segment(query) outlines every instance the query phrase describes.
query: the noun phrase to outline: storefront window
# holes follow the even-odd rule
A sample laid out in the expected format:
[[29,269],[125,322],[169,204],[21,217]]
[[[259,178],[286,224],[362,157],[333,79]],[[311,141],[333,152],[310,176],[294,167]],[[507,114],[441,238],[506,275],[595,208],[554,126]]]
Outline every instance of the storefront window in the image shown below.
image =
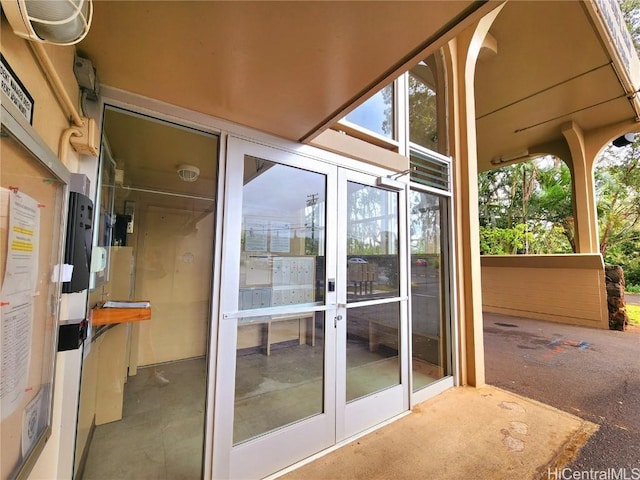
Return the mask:
[[367,130],[391,139],[395,139],[394,110],[394,86],[391,84],[385,87],[345,117],[345,120]]
[[447,198],[426,192],[412,190],[410,194],[410,235],[411,263],[412,349],[413,390],[416,391],[451,373],[449,330],[448,316],[446,312],[446,250],[443,246],[443,221],[446,217]]
[[410,70],[408,79],[409,93],[409,142],[446,155],[446,128],[444,120],[446,108],[444,90],[444,68],[439,55],[431,55]]

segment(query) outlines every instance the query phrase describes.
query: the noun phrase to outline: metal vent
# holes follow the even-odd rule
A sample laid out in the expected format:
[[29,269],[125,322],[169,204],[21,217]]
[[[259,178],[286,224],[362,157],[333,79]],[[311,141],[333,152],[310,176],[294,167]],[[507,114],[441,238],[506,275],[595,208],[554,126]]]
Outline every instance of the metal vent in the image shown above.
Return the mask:
[[411,181],[427,186],[443,190],[450,191],[450,167],[448,163],[427,156],[413,151],[410,157],[410,168],[411,166],[410,177]]

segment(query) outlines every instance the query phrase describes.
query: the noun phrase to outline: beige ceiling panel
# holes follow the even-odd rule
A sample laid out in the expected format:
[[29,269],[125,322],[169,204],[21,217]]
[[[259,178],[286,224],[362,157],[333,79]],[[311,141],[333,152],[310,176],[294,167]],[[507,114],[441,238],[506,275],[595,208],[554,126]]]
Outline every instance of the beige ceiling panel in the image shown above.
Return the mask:
[[291,139],[299,139],[364,95],[406,59],[408,55],[424,48],[440,29],[475,2],[469,0],[440,2],[247,2],[118,1],[95,2],[94,20],[89,35],[79,45],[79,51],[93,61],[101,80],[105,84],[246,125]]
[[481,116],[572,78],[583,75],[610,62],[580,2],[574,1],[510,1],[505,6],[491,28],[491,35],[497,40],[497,55],[487,56],[478,62],[476,70],[476,83],[482,91],[477,96],[477,115]]
[[480,171],[487,170],[494,167],[490,164],[491,159],[506,154],[532,148],[544,143],[562,139],[561,126],[568,121],[572,120],[585,131],[617,123],[629,113],[630,109],[628,100],[624,97],[575,113],[570,116],[560,118],[550,122],[544,123],[533,128],[511,133],[500,130],[500,122],[497,118],[490,122],[478,122],[478,167]]
[[490,163],[491,159],[527,149],[532,150],[538,145],[563,139],[560,125],[573,120],[585,131],[634,118],[634,112],[625,98],[623,89],[612,67],[610,58],[581,2],[533,1],[510,1],[505,6],[489,30],[497,45],[496,54],[482,56],[477,63],[475,81],[479,171],[494,168]]
[[477,122],[479,127],[485,123],[493,124],[492,128],[496,127],[496,122],[501,125],[501,129],[515,133],[522,129],[531,127],[554,119],[563,116],[570,116],[574,113],[602,103],[616,99],[622,96],[621,90],[613,70],[609,67],[565,82],[553,88],[545,90],[538,94],[521,100],[487,115],[477,117]]

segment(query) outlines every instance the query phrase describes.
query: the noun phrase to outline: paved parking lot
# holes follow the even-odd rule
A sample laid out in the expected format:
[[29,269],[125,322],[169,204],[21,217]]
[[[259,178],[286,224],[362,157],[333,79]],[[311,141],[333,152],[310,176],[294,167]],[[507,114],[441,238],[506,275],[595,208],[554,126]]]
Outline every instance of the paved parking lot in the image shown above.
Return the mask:
[[625,469],[630,479],[633,471],[640,476],[640,328],[631,328],[626,332],[600,330],[516,317],[484,313],[486,378],[487,383],[553,406],[600,425],[600,429],[589,441],[569,468],[575,471],[604,471],[608,469]]
[[640,305],[640,294],[625,294],[625,301],[627,304],[634,305]]

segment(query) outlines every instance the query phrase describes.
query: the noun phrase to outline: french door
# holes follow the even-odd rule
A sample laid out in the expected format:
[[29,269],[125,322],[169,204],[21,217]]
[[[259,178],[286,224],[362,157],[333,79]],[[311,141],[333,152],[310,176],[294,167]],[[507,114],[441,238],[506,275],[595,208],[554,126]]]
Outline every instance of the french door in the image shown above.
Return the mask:
[[263,478],[409,409],[408,356],[402,352],[406,341],[406,290],[401,231],[404,193],[377,187],[373,176],[354,172],[318,160],[232,137],[228,141],[223,255],[224,259],[216,375],[213,466],[215,478]]

